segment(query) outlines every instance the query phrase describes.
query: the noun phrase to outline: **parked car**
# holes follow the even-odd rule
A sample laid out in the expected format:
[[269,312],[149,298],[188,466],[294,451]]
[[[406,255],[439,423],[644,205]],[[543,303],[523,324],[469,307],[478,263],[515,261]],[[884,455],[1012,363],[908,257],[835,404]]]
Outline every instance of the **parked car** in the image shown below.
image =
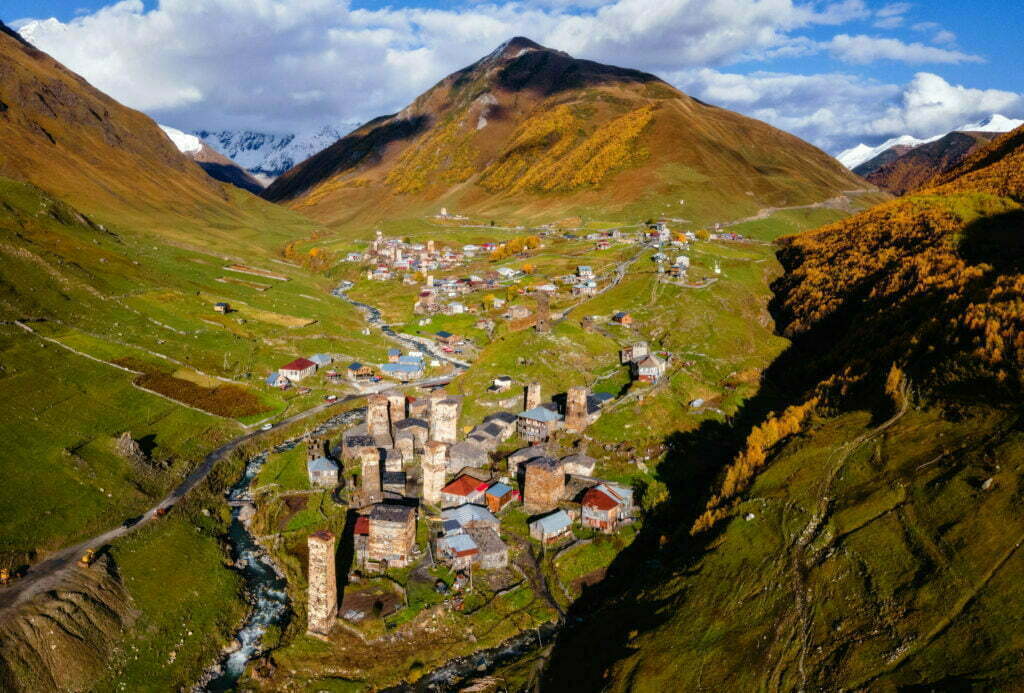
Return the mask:
[[265,423],[261,428],[261,430],[265,431],[269,431],[273,428],[273,424],[271,423]]
[[329,402],[333,402],[337,401],[338,397],[335,395],[331,394],[324,397],[325,401]]

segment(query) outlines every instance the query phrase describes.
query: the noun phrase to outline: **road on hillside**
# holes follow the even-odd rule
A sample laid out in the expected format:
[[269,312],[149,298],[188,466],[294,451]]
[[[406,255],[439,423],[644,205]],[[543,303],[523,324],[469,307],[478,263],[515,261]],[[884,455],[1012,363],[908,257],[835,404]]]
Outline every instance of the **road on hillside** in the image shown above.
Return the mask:
[[[29,568],[26,574],[12,580],[10,584],[0,588],[0,619],[5,618],[8,612],[25,603],[38,594],[59,588],[65,574],[76,566],[87,550],[96,550],[156,520],[160,509],[170,507],[181,500],[207,477],[217,463],[243,444],[322,412],[332,407],[363,398],[375,392],[398,387],[392,383],[382,383],[376,388],[344,397],[332,402],[324,402],[275,423],[270,429],[251,431],[228,442],[209,453],[200,465],[163,499],[144,513],[139,520],[130,526],[124,524],[72,546],[61,549]],[[453,376],[449,375],[429,378],[406,384],[401,387],[427,387],[446,384]]]

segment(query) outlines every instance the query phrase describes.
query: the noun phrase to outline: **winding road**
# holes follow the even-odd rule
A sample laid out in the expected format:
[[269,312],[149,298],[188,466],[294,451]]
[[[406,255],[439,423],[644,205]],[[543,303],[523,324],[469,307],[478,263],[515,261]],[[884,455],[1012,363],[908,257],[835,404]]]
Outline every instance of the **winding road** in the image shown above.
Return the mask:
[[380,322],[380,311],[370,306],[354,302],[337,289],[334,295],[368,312],[368,322],[390,338],[402,343],[411,344],[457,367],[453,374],[423,379],[401,385],[385,382],[361,392],[352,394],[331,402],[324,402],[281,420],[265,430],[261,429],[248,432],[229,441],[207,454],[200,465],[195,469],[165,497],[149,509],[134,523],[127,522],[94,537],[55,552],[42,561],[31,566],[24,575],[12,580],[9,585],[0,587],[0,618],[5,618],[10,612],[39,594],[59,587],[65,574],[77,566],[81,557],[90,549],[96,550],[154,521],[160,510],[176,504],[206,478],[217,463],[246,442],[256,439],[342,404],[363,398],[373,393],[398,387],[427,387],[445,384],[469,366],[437,353],[414,340],[397,335]]

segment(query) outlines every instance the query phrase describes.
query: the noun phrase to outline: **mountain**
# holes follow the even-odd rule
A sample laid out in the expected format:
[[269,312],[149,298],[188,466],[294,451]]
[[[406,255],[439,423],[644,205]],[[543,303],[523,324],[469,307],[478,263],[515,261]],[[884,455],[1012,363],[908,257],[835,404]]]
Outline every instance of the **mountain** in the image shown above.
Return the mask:
[[339,224],[435,214],[440,206],[481,217],[512,216],[541,221],[573,214],[632,219],[671,212],[701,222],[756,213],[762,207],[813,203],[863,185],[830,157],[801,140],[758,121],[697,101],[652,75],[575,58],[524,38],[514,38],[477,62],[446,77],[398,113],[375,118],[278,178],[263,194],[267,199],[288,204],[320,220]]
[[875,185],[895,195],[902,195],[919,187],[937,175],[954,168],[975,151],[989,142],[996,133],[986,132],[952,132],[936,140],[906,149],[895,147],[852,170]]
[[[933,142],[952,133],[948,132],[922,139],[909,135],[904,135],[890,139],[877,146],[872,146],[861,143],[836,155],[837,160],[851,170],[867,166],[862,175],[869,173],[880,166],[892,161],[894,157],[890,155],[874,163],[868,163],[894,148],[901,154],[912,148]],[[950,132],[970,132],[1001,133],[1008,132],[1024,124],[1024,121],[1008,118],[999,114],[995,114],[980,121],[966,124]]]
[[773,286],[775,327],[793,342],[761,378],[761,390],[728,425],[707,425],[675,436],[657,471],[677,496],[608,572],[605,586],[575,605],[566,620],[581,623],[561,636],[552,653],[546,681],[549,690],[1014,690],[1024,676],[1019,616],[1024,610],[1024,521],[1020,514],[1024,358],[1024,127],[996,138],[921,190],[812,232],[783,240],[779,256],[785,271]]
[[241,131],[223,130],[215,132],[200,130],[193,133],[211,148],[244,168],[265,186],[295,165],[326,148],[341,137],[347,129],[356,125],[351,124],[340,129],[333,126],[324,126],[313,132],[297,134],[276,134],[245,130]]
[[230,184],[258,195],[265,187],[260,181],[227,157],[214,150],[195,135],[191,135],[170,127],[161,125],[161,129],[168,135],[179,151],[194,161],[214,179]]

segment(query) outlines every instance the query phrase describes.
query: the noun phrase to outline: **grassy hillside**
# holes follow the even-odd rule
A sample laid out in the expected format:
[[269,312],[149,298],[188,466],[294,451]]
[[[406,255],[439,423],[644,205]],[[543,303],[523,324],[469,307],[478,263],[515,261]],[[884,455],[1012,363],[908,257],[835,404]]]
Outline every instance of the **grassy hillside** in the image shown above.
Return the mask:
[[469,67],[445,78],[398,114],[375,119],[279,178],[264,194],[333,226],[347,229],[394,219],[422,218],[437,213],[440,207],[477,217],[543,223],[574,215],[631,221],[664,214],[703,223],[755,214],[761,207],[783,207],[821,200],[864,184],[822,152],[796,138],[757,121],[693,100],[652,75],[577,59],[518,37]]
[[[779,329],[793,341],[765,371],[759,393],[744,403],[730,427],[710,425],[673,437],[658,470],[672,493],[657,522],[611,567],[608,581],[575,605],[586,626],[569,631],[556,646],[548,673],[549,686],[607,690],[730,689],[1011,690],[1021,672],[1019,627],[1024,531],[1015,508],[1021,476],[1019,241],[1021,131],[1001,137],[928,190],[786,241],[779,256],[787,272],[774,284],[773,310]],[[581,656],[601,651],[593,667],[578,667]]]

